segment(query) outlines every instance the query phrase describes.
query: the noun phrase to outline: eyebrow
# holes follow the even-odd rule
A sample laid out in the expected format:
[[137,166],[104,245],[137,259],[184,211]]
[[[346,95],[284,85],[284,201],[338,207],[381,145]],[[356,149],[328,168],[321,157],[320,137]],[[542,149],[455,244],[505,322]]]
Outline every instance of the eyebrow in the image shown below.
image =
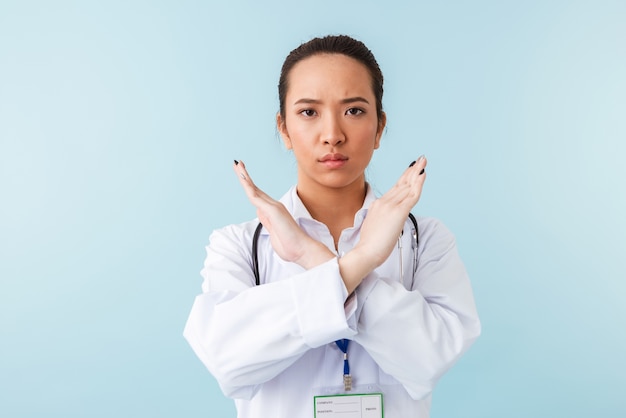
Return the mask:
[[[352,97],[346,98],[341,100],[340,103],[345,104],[353,103],[358,102],[362,102],[366,104],[370,104],[368,100],[362,97],[358,96],[354,97]],[[295,104],[293,105],[304,104],[318,104],[322,102],[319,100],[307,98],[302,98],[293,103]]]

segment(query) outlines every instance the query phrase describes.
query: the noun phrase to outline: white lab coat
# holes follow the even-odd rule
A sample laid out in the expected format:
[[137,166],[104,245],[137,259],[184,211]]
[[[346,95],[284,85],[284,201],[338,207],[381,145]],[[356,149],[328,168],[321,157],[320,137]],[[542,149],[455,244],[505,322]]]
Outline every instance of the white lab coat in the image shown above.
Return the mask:
[[[184,333],[193,350],[217,380],[225,395],[234,398],[240,418],[313,418],[313,396],[327,393],[329,388],[343,386],[343,355],[333,342],[343,338],[352,339],[348,352],[354,386],[370,385],[383,392],[386,418],[428,417],[432,391],[437,381],[468,348],[481,332],[468,275],[457,253],[454,237],[439,221],[429,218],[418,218],[419,238],[417,270],[413,276],[412,224],[408,219],[402,239],[402,249],[396,247],[386,262],[365,278],[349,300],[335,258],[308,271],[298,265],[281,260],[273,251],[267,232],[263,230],[259,238],[258,248],[261,285],[255,286],[251,255],[252,238],[258,220],[217,230],[211,235],[203,271],[202,294],[196,297]],[[300,226],[311,236],[335,252],[333,239],[326,226],[312,219],[293,187],[281,200]],[[358,243],[360,227],[375,196],[369,187],[363,207],[355,216],[354,226],[343,231],[338,243],[337,255],[341,257]],[[400,251],[402,251],[404,277],[400,278]]]

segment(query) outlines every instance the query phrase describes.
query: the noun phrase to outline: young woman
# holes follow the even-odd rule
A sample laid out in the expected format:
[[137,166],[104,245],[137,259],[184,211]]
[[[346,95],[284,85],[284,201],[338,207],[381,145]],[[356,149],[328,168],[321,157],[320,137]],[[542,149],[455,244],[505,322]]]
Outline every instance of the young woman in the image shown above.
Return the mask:
[[[387,118],[382,109],[383,77],[374,57],[364,44],[345,35],[313,39],[292,51],[283,65],[279,85],[280,109],[276,124],[286,147],[293,151],[298,169],[297,183],[277,202],[254,184],[243,162],[235,161],[233,168],[249,200],[257,209],[258,219],[217,230],[211,236],[203,271],[203,293],[196,298],[184,334],[193,349],[217,380],[226,396],[234,397],[239,417],[335,417],[429,417],[432,387],[481,333],[469,280],[457,252],[454,237],[437,219],[419,218],[415,226],[408,215],[421,196],[427,161],[423,156],[412,162],[391,190],[377,198],[366,181],[364,172],[380,142]],[[258,237],[254,237],[259,221],[263,227]],[[255,284],[255,269],[261,283]]]

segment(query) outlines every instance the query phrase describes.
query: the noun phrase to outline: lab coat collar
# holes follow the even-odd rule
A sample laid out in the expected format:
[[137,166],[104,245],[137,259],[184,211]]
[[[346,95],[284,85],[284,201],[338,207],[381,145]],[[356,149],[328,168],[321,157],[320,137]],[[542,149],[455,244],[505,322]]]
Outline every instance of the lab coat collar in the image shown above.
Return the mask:
[[[298,224],[302,226],[302,220],[306,219],[309,220],[314,220],[297,194],[297,186],[294,185],[281,197],[280,201],[292,215]],[[367,191],[362,208],[355,214],[354,226],[359,227],[366,215],[369,207],[377,198],[371,186],[366,182]],[[268,232],[263,228],[263,234]]]

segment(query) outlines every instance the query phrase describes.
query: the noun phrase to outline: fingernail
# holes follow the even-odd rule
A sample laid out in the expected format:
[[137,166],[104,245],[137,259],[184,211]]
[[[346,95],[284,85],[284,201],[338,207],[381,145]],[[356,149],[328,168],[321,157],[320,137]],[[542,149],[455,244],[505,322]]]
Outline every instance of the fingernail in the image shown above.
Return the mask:
[[416,163],[416,161],[414,161],[410,163],[409,168],[415,165]]
[[244,174],[242,173],[240,173],[240,177],[245,180],[246,178]]
[[234,164],[237,165],[240,163],[236,160],[234,160]]
[[425,170],[426,169],[422,169],[419,174],[420,175],[424,174]]
[[423,153],[418,159],[417,161],[420,161],[424,159],[425,157]]

